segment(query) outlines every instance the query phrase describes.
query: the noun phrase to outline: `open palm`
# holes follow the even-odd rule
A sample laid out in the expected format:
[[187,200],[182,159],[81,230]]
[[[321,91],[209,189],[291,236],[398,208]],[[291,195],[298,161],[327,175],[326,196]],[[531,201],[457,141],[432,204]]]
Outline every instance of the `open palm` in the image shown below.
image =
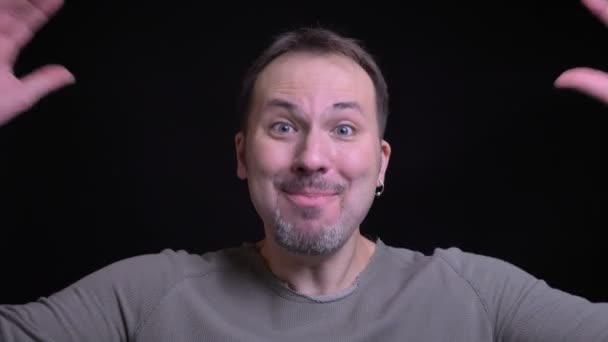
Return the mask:
[[14,74],[13,69],[15,61],[21,50],[31,39],[34,34],[64,3],[60,0],[0,0],[0,125],[7,122],[19,114],[27,110],[44,96],[74,81],[73,75],[62,66],[54,65],[47,65],[21,78],[17,78]]
[[[567,70],[556,79],[555,84],[557,87],[574,89],[608,104],[608,73],[603,71],[582,67]],[[604,23],[608,26],[608,0],[582,0],[583,4],[596,16]]]

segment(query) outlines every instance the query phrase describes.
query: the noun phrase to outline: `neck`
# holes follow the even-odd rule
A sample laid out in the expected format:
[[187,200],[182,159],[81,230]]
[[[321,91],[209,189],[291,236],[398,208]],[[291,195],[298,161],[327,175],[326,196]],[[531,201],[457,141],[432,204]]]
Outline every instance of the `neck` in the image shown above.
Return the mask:
[[351,286],[358,276],[366,267],[375,251],[376,244],[362,236],[358,229],[340,250],[331,255],[323,256],[307,256],[295,255],[278,246],[272,239],[264,239],[258,243],[261,253],[272,273],[279,279],[286,283],[290,288],[299,293],[307,295],[327,295],[339,292]]

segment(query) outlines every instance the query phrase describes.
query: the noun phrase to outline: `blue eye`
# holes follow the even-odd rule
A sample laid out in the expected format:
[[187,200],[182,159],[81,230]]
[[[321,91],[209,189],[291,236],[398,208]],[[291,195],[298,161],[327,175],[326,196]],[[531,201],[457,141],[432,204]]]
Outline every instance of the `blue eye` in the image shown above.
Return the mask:
[[272,125],[272,129],[282,134],[289,133],[295,130],[290,124],[283,122],[279,122]]
[[348,125],[339,125],[336,129],[336,133],[340,136],[350,136],[350,135],[354,134],[354,129],[352,126]]

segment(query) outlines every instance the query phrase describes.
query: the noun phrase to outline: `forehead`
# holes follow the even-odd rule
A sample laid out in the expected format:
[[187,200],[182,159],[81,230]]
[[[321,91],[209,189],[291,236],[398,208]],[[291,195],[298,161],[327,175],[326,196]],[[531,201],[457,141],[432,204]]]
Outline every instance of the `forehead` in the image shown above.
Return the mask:
[[375,90],[371,79],[364,69],[347,57],[334,54],[319,54],[303,52],[297,53],[290,53],[279,57],[272,62],[260,73],[254,88],[254,101],[258,106],[270,99],[276,97],[285,97],[303,106],[309,106],[308,110],[313,110],[315,106],[323,107],[330,106],[332,102],[351,101],[357,102],[368,114],[375,114]]

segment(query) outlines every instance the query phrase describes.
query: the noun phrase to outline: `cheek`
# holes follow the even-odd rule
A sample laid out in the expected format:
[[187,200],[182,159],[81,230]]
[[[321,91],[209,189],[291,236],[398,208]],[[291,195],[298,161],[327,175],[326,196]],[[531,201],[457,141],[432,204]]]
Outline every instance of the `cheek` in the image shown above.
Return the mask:
[[276,208],[277,194],[274,183],[277,177],[284,172],[285,168],[289,166],[288,162],[289,148],[277,146],[275,142],[273,143],[263,139],[258,139],[250,143],[246,152],[247,166],[247,178],[250,195],[254,206],[259,215],[266,220],[272,220]]
[[379,171],[379,158],[378,153],[376,153],[366,145],[359,146],[351,146],[338,149],[336,162],[339,166],[339,170],[341,170],[342,176],[354,182],[356,181],[365,182],[369,181],[374,183]]
[[286,144],[282,144],[266,139],[257,139],[256,143],[250,144],[250,149],[247,158],[249,167],[248,170],[251,180],[259,182],[266,182],[270,180],[290,166],[291,154],[291,147]]

